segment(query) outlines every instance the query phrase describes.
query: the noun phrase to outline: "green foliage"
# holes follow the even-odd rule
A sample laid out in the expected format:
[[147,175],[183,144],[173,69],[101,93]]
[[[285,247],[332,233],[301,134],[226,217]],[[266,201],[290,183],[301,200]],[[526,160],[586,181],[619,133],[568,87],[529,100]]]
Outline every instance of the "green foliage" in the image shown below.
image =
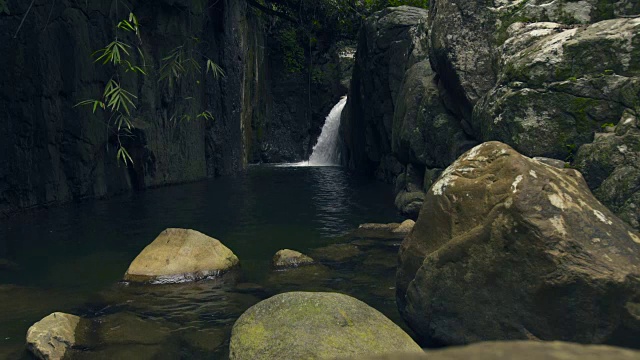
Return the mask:
[[285,68],[289,73],[300,73],[305,67],[305,55],[303,47],[299,43],[296,31],[294,28],[289,27],[281,31],[278,38],[281,50],[283,55]]
[[[185,43],[175,48],[165,57],[161,59],[160,76],[160,81],[167,81],[168,87],[173,88],[179,80],[186,76],[191,76],[202,73],[202,66],[198,60],[196,60],[196,54],[205,59],[206,73],[211,72],[214,78],[224,77],[225,74],[222,68],[207,57],[197,52],[194,44]],[[191,39],[194,41],[198,42],[198,39]]]
[[389,0],[388,2],[388,6],[394,6],[392,7],[405,5],[423,8],[428,8],[429,2],[429,0]]
[[0,0],[0,14],[3,14],[10,15],[10,11],[7,2],[7,0]]
[[609,127],[615,127],[615,124],[611,123],[605,123],[600,126],[602,127],[600,128],[605,129]]
[[568,153],[568,155],[565,159],[566,162],[570,163],[574,160],[576,151],[577,151],[577,145],[575,144],[566,144],[565,146]]
[[[124,76],[128,73],[132,73],[144,76],[148,74],[146,68],[144,55],[140,47],[142,43],[139,20],[132,12],[127,18],[119,21],[115,27],[115,39],[104,47],[96,51],[91,55],[96,63],[113,68],[113,74],[106,84],[99,99],[88,99],[80,102],[75,106],[89,106],[94,114],[99,110],[104,111],[110,116],[106,125],[115,134],[118,144],[116,158],[126,166],[133,164],[133,159],[123,144],[122,139],[126,137],[132,137],[133,124],[132,119],[137,106],[137,96],[122,86]],[[174,89],[175,85],[184,78],[188,78],[200,85],[200,80],[193,79],[194,74],[202,73],[203,66],[201,62],[203,60],[206,74],[211,73],[214,78],[226,76],[223,69],[207,57],[201,54],[197,49],[199,38],[191,37],[187,42],[175,48],[166,56],[162,58],[159,73],[160,82],[165,81],[170,89]],[[213,115],[208,109],[197,114],[174,114],[171,119],[185,121],[196,119],[213,120]],[[132,35],[128,38],[137,40],[137,45],[118,36],[120,31]],[[136,60],[141,61],[141,65],[136,65]],[[189,100],[193,97],[185,97],[184,100]],[[1,6],[5,0],[0,0]]]
[[[107,126],[114,131],[118,143],[117,160],[123,162],[125,166],[133,163],[133,159],[122,144],[122,138],[131,136],[132,124],[131,119],[132,111],[136,109],[137,96],[123,87],[121,83],[121,74],[130,72],[145,75],[144,65],[140,66],[135,64],[132,54],[133,46],[121,40],[118,36],[118,29],[134,34],[141,44],[138,19],[131,12],[128,18],[119,22],[116,27],[116,34],[115,39],[103,48],[91,53],[95,63],[112,66],[114,73],[106,84],[100,99],[90,99],[79,102],[76,106],[91,106],[93,114],[100,109],[110,114]],[[144,62],[144,57],[140,48],[135,46],[140,57]]]

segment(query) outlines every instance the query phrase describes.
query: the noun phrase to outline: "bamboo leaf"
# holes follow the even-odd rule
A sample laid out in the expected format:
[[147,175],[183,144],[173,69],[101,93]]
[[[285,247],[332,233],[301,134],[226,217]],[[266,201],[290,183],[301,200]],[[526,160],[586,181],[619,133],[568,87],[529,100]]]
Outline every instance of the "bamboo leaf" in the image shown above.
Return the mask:
[[134,164],[133,160],[127,150],[121,145],[118,150],[116,158],[118,159],[116,160],[122,161],[127,167],[129,163]]
[[210,70],[215,78],[223,77],[226,75],[225,74],[224,70],[210,59],[207,59],[207,63],[206,72],[207,74]]

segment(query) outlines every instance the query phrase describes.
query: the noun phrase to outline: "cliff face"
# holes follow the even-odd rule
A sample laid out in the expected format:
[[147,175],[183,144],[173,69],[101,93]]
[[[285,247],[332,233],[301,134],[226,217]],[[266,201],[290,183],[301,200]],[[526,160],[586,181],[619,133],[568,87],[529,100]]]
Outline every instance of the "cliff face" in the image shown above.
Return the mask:
[[[123,82],[139,99],[135,115],[133,135],[125,144],[134,160],[134,166],[126,167],[117,164],[114,138],[105,125],[109,118],[74,105],[85,99],[98,98],[111,74],[105,66],[93,63],[91,53],[113,40],[115,23],[128,15],[129,10],[110,2],[65,0],[49,4],[34,4],[15,38],[16,31],[29,6],[28,2],[13,0],[7,2],[12,14],[0,14],[0,60],[3,70],[0,74],[0,167],[0,213],[6,214],[19,209],[86,198],[101,197],[128,190],[172,184],[232,173],[242,169],[248,161],[252,118],[260,113],[258,80],[263,72],[263,35],[259,21],[243,1],[223,0],[218,2],[177,0],[138,1],[132,9],[141,22],[142,50],[146,63],[159,70],[162,58],[189,40],[189,34],[199,37],[198,49],[224,69],[226,77],[218,79],[203,73],[170,89],[160,80],[157,71],[150,71],[147,76],[128,75]],[[197,111],[212,111],[215,120],[177,121],[181,115]]]
[[635,228],[640,227],[638,143],[638,128],[640,88],[638,53],[640,45],[640,8],[624,0],[610,2],[557,0],[551,4],[535,0],[453,2],[449,0],[433,0],[428,14],[420,9],[405,7],[384,10],[371,16],[361,30],[349,99],[342,118],[343,163],[353,169],[376,174],[380,178],[396,184],[396,206],[408,216],[417,217],[426,192],[442,171],[466,150],[479,143],[497,140],[509,145],[526,156],[554,158],[550,162],[580,170],[598,199]]

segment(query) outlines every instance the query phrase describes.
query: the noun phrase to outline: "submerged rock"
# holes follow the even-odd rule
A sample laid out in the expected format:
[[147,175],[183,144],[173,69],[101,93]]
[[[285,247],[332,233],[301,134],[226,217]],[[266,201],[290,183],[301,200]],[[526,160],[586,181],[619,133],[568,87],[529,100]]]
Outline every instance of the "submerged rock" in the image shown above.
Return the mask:
[[255,305],[245,312],[235,323],[232,332],[230,344],[230,360],[277,359],[330,359],[341,357],[371,355],[400,352],[415,353],[422,353],[422,349],[400,328],[379,312],[361,301],[346,295],[334,293],[291,292],[274,296]]
[[82,319],[78,316],[57,312],[49,315],[33,325],[28,330],[26,339],[28,350],[39,359],[46,360],[55,360],[62,359],[67,351],[76,344],[76,330]]
[[328,246],[320,248],[314,249],[312,253],[314,257],[323,260],[333,262],[341,262],[346,261],[362,254],[362,252],[357,246],[350,244],[333,244]]
[[314,263],[314,260],[310,257],[299,252],[292,250],[284,249],[277,252],[274,256],[272,260],[272,264],[274,268],[278,269],[293,268]]
[[136,282],[173,283],[192,281],[223,274],[238,265],[239,261],[235,254],[218,240],[194,230],[169,228],[164,231],[134,259],[124,276],[124,280]]
[[359,225],[358,229],[361,230],[382,231],[392,231],[399,227],[401,225],[398,223],[390,223],[386,224],[376,223],[367,223]]
[[472,149],[450,166],[430,189],[419,219],[400,249],[397,277],[397,303],[404,318],[422,341],[434,344],[458,344],[497,339],[540,339],[637,346],[640,335],[640,235],[593,197],[579,172],[572,169],[559,169],[520,155],[504,143],[489,142]]
[[444,360],[536,360],[540,359],[555,360],[631,360],[640,358],[640,352],[616,347],[597,345],[588,345],[560,342],[520,341],[485,342],[466,346],[452,347],[440,350],[427,351],[423,354],[399,354],[369,357],[362,357],[356,358],[363,360],[367,359],[376,360],[411,360],[415,359]]

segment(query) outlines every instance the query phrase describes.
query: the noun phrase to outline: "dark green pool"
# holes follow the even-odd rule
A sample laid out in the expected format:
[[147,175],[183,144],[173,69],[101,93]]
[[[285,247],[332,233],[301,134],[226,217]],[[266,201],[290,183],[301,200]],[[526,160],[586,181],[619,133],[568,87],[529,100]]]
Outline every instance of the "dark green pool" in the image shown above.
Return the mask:
[[[395,264],[398,241],[357,239],[341,236],[365,222],[392,222],[400,220],[394,208],[392,189],[387,185],[351,174],[340,168],[252,166],[244,174],[209,181],[151,190],[141,193],[59,207],[21,215],[0,222],[0,358],[29,358],[23,349],[26,331],[31,324],[54,311],[62,311],[100,320],[101,330],[73,353],[75,358],[169,358],[225,358],[231,326],[241,313],[256,302],[280,292],[292,290],[322,290],[348,293],[375,307],[399,322],[393,299]],[[219,239],[236,253],[241,261],[241,273],[226,282],[208,281],[191,284],[148,286],[127,285],[119,282],[129,262],[166,227],[192,228]],[[278,249],[289,248],[313,254],[315,250],[333,244],[354,241],[353,248],[338,249],[336,253],[354,253],[344,259],[323,261],[321,266],[287,272],[275,272],[270,269],[270,259]]]

